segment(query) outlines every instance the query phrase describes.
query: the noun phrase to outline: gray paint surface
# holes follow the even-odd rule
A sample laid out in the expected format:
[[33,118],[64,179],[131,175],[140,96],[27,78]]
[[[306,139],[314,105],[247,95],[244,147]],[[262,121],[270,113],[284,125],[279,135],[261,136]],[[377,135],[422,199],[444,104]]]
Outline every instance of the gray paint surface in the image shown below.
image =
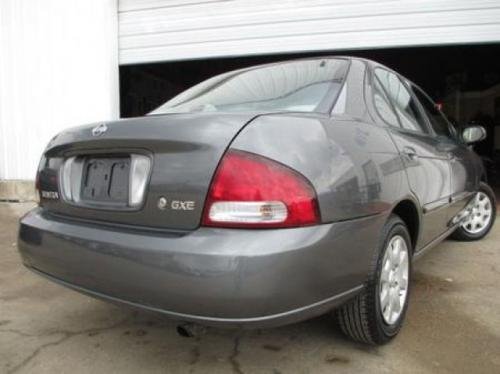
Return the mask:
[[[241,128],[254,117],[257,113],[233,114],[196,113],[198,114],[176,114],[138,118],[106,123],[108,129],[104,136],[92,137],[92,130],[97,124],[88,125],[63,132],[50,142],[46,150],[46,155],[52,159],[42,175],[41,184],[48,190],[58,191],[58,178],[50,178],[57,174],[64,158],[73,155],[119,153],[135,152],[150,155],[153,166],[144,204],[141,208],[134,212],[76,207],[62,201],[42,200],[42,204],[51,212],[88,219],[139,226],[184,230],[198,227],[200,220],[204,201],[212,176],[224,151]],[[158,210],[157,201],[161,196],[171,200],[194,201],[195,209],[191,211]]]
[[[362,287],[377,249],[381,228],[392,210],[402,201],[413,204],[418,224],[414,240],[416,252],[440,242],[453,228],[447,224],[468,202],[484,173],[476,155],[459,141],[451,140],[444,147],[432,133],[423,136],[388,126],[375,109],[372,97],[371,69],[378,64],[353,58],[343,92],[332,114],[298,113],[210,113],[176,114],[133,119],[108,124],[109,132],[98,138],[90,136],[91,125],[64,132],[47,146],[47,167],[42,167],[41,189],[57,190],[57,172],[63,158],[74,154],[130,152],[144,152],[153,158],[153,169],[144,207],[136,211],[104,210],[73,206],[62,201],[41,200],[41,207],[21,219],[19,248],[26,265],[80,291],[161,311],[173,317],[210,323],[243,324],[247,323],[280,324],[311,317],[332,308]],[[311,227],[266,230],[220,229],[199,227],[206,194],[219,161],[229,147],[263,155],[287,165],[307,178],[316,190],[322,223]],[[162,196],[195,201],[196,209],[184,212],[160,211],[155,203]],[[411,159],[401,151],[410,144],[419,156]],[[436,176],[430,185],[427,175]]]
[[[326,302],[329,308],[336,304],[335,296],[347,291],[358,291],[364,280],[371,260],[371,250],[366,248],[366,240],[375,242],[386,217],[381,215],[339,223],[281,230],[248,230],[203,228],[184,234],[159,234],[113,231],[55,220],[38,208],[22,220],[19,242],[24,263],[29,267],[88,290],[152,308],[183,315],[183,319],[202,320],[209,322],[225,321],[236,324],[242,319],[273,320],[277,323],[289,321],[287,312],[311,306],[305,315],[312,316],[318,314],[313,304]],[[352,240],[353,229],[361,233],[357,240]]]
[[279,328],[241,331],[232,329],[209,328],[205,334],[195,339],[185,339],[176,333],[177,322],[160,315],[103,302],[50,282],[23,267],[15,246],[19,217],[32,208],[32,204],[0,204],[0,329],[0,372],[49,374],[65,372],[70,368],[72,374],[162,372],[204,374],[235,374],[235,366],[245,373],[332,373],[355,374],[367,372],[458,373],[500,373],[498,349],[500,342],[500,290],[497,286],[500,266],[500,224],[498,220],[488,236],[479,242],[444,241],[415,265],[407,323],[393,343],[378,347],[370,347],[351,343],[341,334],[329,315]]

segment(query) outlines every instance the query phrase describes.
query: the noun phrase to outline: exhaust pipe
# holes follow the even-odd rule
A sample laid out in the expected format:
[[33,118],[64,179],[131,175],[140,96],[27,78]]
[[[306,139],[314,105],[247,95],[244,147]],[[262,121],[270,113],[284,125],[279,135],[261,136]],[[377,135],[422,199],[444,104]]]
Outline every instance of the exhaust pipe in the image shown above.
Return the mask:
[[206,328],[203,326],[192,323],[182,323],[184,324],[179,324],[176,328],[177,333],[182,337],[190,338],[192,337],[196,337],[200,336],[206,332]]

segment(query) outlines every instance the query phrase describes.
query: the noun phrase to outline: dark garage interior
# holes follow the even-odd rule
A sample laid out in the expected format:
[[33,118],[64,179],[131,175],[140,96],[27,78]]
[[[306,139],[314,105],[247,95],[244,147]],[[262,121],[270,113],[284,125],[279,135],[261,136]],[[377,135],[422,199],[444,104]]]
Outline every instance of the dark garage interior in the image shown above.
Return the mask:
[[144,115],[188,87],[212,76],[231,70],[258,64],[302,57],[328,55],[352,55],[372,59],[390,67],[418,84],[437,102],[454,125],[461,126],[473,121],[485,127],[488,133],[487,140],[475,145],[475,149],[484,159],[490,182],[498,187],[500,180],[497,170],[500,162],[500,66],[497,59],[500,54],[500,45],[496,44],[401,48],[334,52],[271,55],[182,61],[120,66],[120,87],[121,117],[128,117]]

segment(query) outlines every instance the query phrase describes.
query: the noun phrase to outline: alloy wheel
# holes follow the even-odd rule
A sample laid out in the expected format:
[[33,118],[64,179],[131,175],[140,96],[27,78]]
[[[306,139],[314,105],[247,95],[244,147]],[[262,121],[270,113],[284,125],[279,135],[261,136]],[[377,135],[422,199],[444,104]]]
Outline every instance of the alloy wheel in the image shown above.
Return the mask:
[[467,220],[462,224],[462,228],[467,232],[471,234],[477,234],[486,229],[489,225],[491,221],[492,217],[492,209],[493,209],[491,201],[488,195],[483,192],[479,192],[475,198],[471,213]]
[[389,325],[396,323],[400,316],[403,310],[408,292],[409,266],[409,258],[408,247],[403,237],[399,235],[395,235],[388,243],[383,259],[379,285],[379,299],[382,316],[385,322]]

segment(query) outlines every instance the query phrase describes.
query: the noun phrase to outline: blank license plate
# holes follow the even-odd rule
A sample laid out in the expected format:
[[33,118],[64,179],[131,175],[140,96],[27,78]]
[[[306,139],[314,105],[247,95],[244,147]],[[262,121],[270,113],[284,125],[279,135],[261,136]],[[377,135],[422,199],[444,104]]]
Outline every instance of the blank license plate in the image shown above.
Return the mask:
[[110,158],[89,157],[85,162],[83,172],[81,196],[82,200],[91,202],[108,203],[127,204],[128,200],[130,165],[130,157],[116,157]]

